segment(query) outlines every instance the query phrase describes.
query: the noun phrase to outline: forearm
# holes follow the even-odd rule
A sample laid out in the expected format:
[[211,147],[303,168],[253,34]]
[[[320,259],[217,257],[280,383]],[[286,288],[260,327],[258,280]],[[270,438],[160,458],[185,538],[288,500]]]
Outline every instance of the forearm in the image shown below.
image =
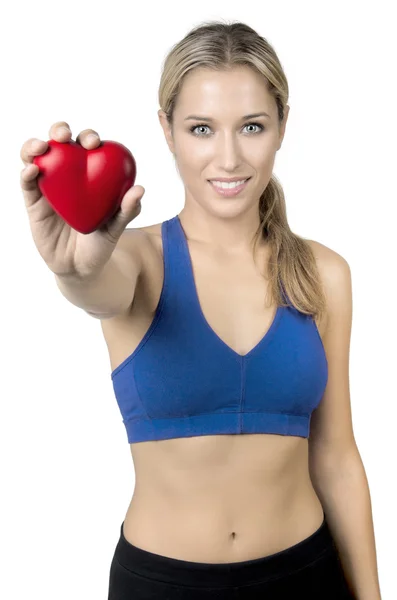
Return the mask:
[[[65,298],[76,306],[88,312],[98,313],[106,315],[116,314],[132,300],[134,291],[134,273],[130,271],[132,267],[130,259],[127,265],[121,250],[120,252],[116,249],[101,271],[94,277],[87,279],[83,279],[72,276],[60,276],[54,275],[58,287]],[[138,275],[138,271],[136,271],[136,278]]]
[[381,596],[377,568],[377,561],[371,501],[368,483],[362,461],[359,452],[355,449],[349,456],[342,459],[332,468],[322,469],[318,467],[318,473],[312,473],[313,484],[321,502],[337,547],[348,584],[356,600],[381,600]]

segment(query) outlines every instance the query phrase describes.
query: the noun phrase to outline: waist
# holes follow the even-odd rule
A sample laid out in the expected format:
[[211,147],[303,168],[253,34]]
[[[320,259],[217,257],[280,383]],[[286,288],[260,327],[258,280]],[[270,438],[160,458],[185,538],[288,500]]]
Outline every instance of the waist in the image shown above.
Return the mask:
[[127,542],[153,553],[176,559],[207,563],[238,562],[274,554],[299,542],[318,529],[323,522],[324,514],[321,503],[310,483],[297,487],[293,493],[285,491],[284,496],[280,495],[268,497],[263,492],[262,501],[260,495],[240,494],[220,502],[212,500],[199,503],[196,497],[185,501],[172,502],[158,496],[133,495],[123,523],[124,534]]

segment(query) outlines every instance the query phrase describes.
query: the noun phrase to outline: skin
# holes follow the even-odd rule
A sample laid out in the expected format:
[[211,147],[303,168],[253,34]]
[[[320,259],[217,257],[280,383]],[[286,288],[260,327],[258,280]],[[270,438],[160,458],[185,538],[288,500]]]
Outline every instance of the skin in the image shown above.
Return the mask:
[[[78,281],[94,282],[112,255],[127,224],[138,215],[141,209],[139,201],[145,190],[140,186],[131,186],[121,200],[120,211],[102,227],[86,235],[79,232],[66,223],[41,193],[38,183],[39,167],[32,163],[36,156],[47,151],[50,143],[40,140],[31,140],[24,143],[21,152],[21,157],[26,166],[21,175],[21,184],[33,239],[41,256],[49,268],[55,275],[67,278],[69,282],[74,278]],[[50,128],[50,136],[53,140],[65,144],[71,141],[72,132],[61,125],[68,125],[61,121]],[[92,134],[96,134],[91,130],[85,130],[77,136],[77,143],[89,151],[99,146],[100,140],[97,134],[91,139]],[[109,296],[103,300],[109,310],[118,308],[121,303]],[[119,291],[119,297],[125,298],[123,305],[128,302],[129,291],[124,284],[125,292]],[[125,258],[120,257],[123,263]]]
[[[33,163],[33,158],[44,153],[48,147],[48,142],[37,138],[31,138],[24,142],[20,152],[20,156],[25,166],[21,174],[20,182],[26,199],[31,204],[41,194],[37,187],[35,180],[39,172],[38,166]],[[69,142],[72,137],[72,133],[68,124],[62,120],[53,124],[49,131],[49,138],[59,142]],[[100,145],[100,138],[96,131],[90,129],[86,129],[79,133],[75,141],[87,149],[92,149]],[[95,136],[95,138],[89,138],[90,134]]]
[[[319,527],[322,521],[322,507],[310,481],[308,466],[308,440],[300,437],[268,434],[252,435],[217,435],[180,438],[131,444],[135,475],[135,490],[124,520],[124,535],[129,542],[149,551],[184,560],[221,563],[249,560],[280,551],[307,537]],[[258,310],[247,311],[247,299],[233,293],[235,282],[245,280],[246,297],[263,299],[266,282],[256,273],[252,263],[251,239],[258,226],[258,201],[271,176],[276,151],[281,147],[288,111],[280,128],[278,124],[276,104],[267,92],[262,80],[250,71],[241,69],[228,73],[194,72],[186,79],[176,108],[173,135],[160,110],[159,117],[170,149],[174,154],[186,190],[185,205],[179,216],[188,236],[204,311],[210,323],[217,323],[221,337],[231,345],[238,340],[240,351],[248,350],[258,332]],[[162,264],[160,245],[154,253],[147,248],[144,275],[131,313],[101,321],[111,356],[119,362],[137,346],[151,323],[161,290]],[[207,178],[235,175],[253,176],[246,191],[237,198],[226,199],[217,195],[207,182]],[[209,137],[197,138],[188,130],[196,121],[183,123],[187,114],[200,114],[216,118],[201,134]],[[240,116],[261,111],[269,112],[271,119],[259,118],[251,119],[267,128],[257,135],[258,127],[246,127]],[[214,302],[209,274],[212,278],[224,277],[224,296]],[[54,127],[49,134],[59,141],[68,141],[71,134],[59,137]],[[22,157],[29,161],[34,151],[29,142]],[[158,226],[153,226],[153,249],[160,239]],[[81,143],[89,145],[87,136],[91,129],[80,133]],[[228,312],[219,310],[228,303]],[[245,312],[245,321],[236,318]],[[233,317],[236,328],[229,329]]]
[[[169,439],[130,444],[135,474],[134,494],[124,519],[123,530],[127,541],[148,551],[183,560],[220,563],[250,560],[278,552],[306,538],[319,528],[323,519],[323,510],[310,478],[308,466],[308,438],[270,434],[226,435],[222,434]],[[248,70],[239,69],[232,72],[218,73],[203,70],[194,72],[185,79],[176,107],[173,133],[161,110],[158,115],[170,150],[174,155],[185,189],[185,206],[178,215],[187,236],[203,313],[223,340],[241,354],[248,351],[264,329],[263,319],[267,316],[270,323],[274,307],[263,314],[262,300],[265,296],[266,280],[254,269],[251,240],[259,224],[258,211],[259,197],[271,177],[275,156],[283,140],[288,111],[280,128],[277,119],[277,106],[265,88],[263,80]],[[128,318],[103,319],[102,324],[114,368],[136,348],[151,324],[160,295],[163,278],[163,267],[160,223],[144,228],[153,242],[154,252],[145,251],[145,268],[134,301],[133,309]],[[229,199],[218,196],[207,181],[209,177],[253,176],[246,191],[237,197]],[[217,119],[200,134],[208,137],[196,138],[188,129],[200,121],[183,122],[188,114],[197,114]],[[240,116],[261,111],[269,112],[270,119],[254,118],[267,129],[257,135],[258,127],[246,127]],[[244,282],[240,289],[236,287],[236,281]],[[220,282],[214,294],[214,281]]]
[[[258,205],[260,196],[270,180],[277,151],[281,148],[290,107],[286,107],[283,121],[280,126],[277,116],[277,106],[275,100],[268,92],[261,76],[249,68],[237,68],[230,72],[215,72],[205,69],[197,69],[187,75],[175,108],[173,133],[162,109],[157,113],[169,148],[173,154],[185,187],[185,206],[179,215],[187,231],[194,232],[194,238],[222,250],[241,252],[251,249],[251,241],[259,225]],[[207,179],[217,177],[232,177],[241,175],[252,177],[243,193],[234,198],[223,198],[213,190]],[[199,138],[188,130],[201,121],[184,121],[189,114],[212,117],[215,121],[195,130]],[[241,116],[265,111],[271,118],[261,117],[243,121]],[[253,120],[266,128],[260,133],[260,127],[246,124]]]

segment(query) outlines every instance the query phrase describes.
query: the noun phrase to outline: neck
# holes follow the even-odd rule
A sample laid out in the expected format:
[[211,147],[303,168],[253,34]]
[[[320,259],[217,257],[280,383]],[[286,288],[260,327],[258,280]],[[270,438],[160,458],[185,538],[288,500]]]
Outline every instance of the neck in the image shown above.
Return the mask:
[[[235,219],[218,218],[207,213],[189,210],[185,207],[178,215],[187,238],[203,244],[216,250],[226,252],[233,254],[241,254],[247,252],[252,253],[254,246],[254,237],[260,225],[259,216],[256,206],[256,213],[252,212],[241,215]],[[258,249],[266,246],[266,240],[261,240],[258,244]]]

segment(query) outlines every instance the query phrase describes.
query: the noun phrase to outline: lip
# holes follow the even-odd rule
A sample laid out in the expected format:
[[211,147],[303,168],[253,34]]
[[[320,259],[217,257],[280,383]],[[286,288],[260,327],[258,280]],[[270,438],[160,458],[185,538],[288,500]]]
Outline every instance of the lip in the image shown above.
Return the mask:
[[239,177],[227,178],[223,177],[217,178],[212,178],[209,180],[207,181],[215,181],[226,182],[228,183],[242,180],[247,179],[251,178],[250,177],[246,178],[245,176],[241,176]]
[[235,196],[242,192],[244,190],[248,183],[251,178],[247,178],[247,180],[242,184],[236,187],[228,189],[223,189],[218,187],[213,184],[211,180],[208,181],[213,189],[216,193],[222,196],[229,197]]

